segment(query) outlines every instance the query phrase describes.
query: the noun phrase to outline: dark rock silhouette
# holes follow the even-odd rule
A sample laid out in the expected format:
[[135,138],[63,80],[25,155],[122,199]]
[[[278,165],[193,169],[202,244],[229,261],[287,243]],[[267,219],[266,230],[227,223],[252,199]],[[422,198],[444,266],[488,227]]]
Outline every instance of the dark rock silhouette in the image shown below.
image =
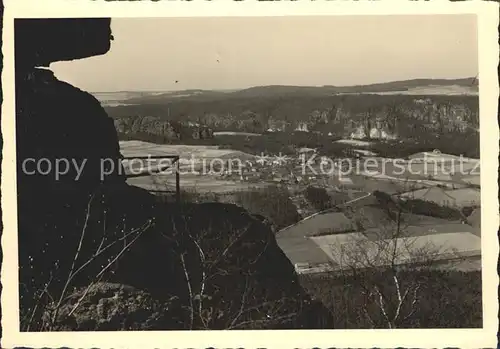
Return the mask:
[[[19,244],[21,330],[72,330],[314,328],[332,327],[330,313],[319,303],[312,301],[299,284],[292,265],[277,245],[272,230],[260,219],[233,204],[164,204],[142,189],[128,186],[122,174],[120,162],[121,156],[114,124],[93,96],[57,79],[49,70],[35,67],[59,60],[68,60],[105,53],[109,49],[110,23],[108,19],[52,20],[16,20],[16,105]],[[56,177],[53,167],[63,158],[74,162]],[[37,162],[44,165],[43,174],[36,167]],[[84,163],[80,171],[72,165]],[[103,176],[103,164],[107,165]]]
[[16,44],[16,70],[22,65],[27,67],[46,66],[53,62],[71,60],[105,54],[109,51],[112,38],[110,23],[112,21],[108,18],[89,19],[60,19],[51,21],[35,19],[27,19],[17,20],[15,32]]

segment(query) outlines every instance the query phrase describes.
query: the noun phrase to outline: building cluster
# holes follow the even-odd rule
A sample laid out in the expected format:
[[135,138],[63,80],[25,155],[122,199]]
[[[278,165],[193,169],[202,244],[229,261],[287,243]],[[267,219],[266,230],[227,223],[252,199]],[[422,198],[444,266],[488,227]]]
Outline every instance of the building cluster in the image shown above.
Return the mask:
[[349,178],[339,178],[338,174],[348,171],[349,162],[345,161],[348,155],[352,157],[351,164],[361,155],[351,152],[341,159],[333,159],[323,156],[317,155],[316,150],[311,148],[300,148],[293,157],[285,156],[257,156],[251,159],[245,161],[235,160],[229,160],[220,168],[215,169],[215,173],[219,179],[255,183],[268,182],[291,186],[297,185],[304,186],[312,185],[319,186],[336,187],[355,186]]
[[[240,180],[269,181],[283,183],[290,188],[291,198],[301,216],[308,218],[277,233],[277,242],[294,264],[298,273],[316,273],[341,271],[344,256],[338,251],[338,246],[364,247],[363,253],[378,255],[378,248],[392,243],[403,246],[419,246],[423,244],[431,245],[439,252],[431,251],[437,263],[447,268],[452,264],[456,267],[453,260],[460,258],[467,261],[466,265],[476,267],[481,256],[480,223],[480,189],[476,186],[465,183],[462,177],[451,177],[447,180],[455,184],[451,187],[440,185],[445,179],[415,179],[421,186],[402,193],[392,194],[404,200],[409,199],[429,202],[444,207],[455,208],[461,212],[468,207],[475,208],[471,217],[457,220],[452,220],[416,215],[414,223],[405,224],[405,237],[394,239],[382,236],[380,228],[387,223],[382,217],[385,211],[379,208],[366,176],[323,176],[315,174],[299,175],[294,171],[298,164],[295,160],[279,161],[270,157],[267,161],[255,162],[242,172]],[[322,213],[318,215],[311,215],[317,211],[309,209],[303,191],[309,185],[325,188],[332,198],[342,200],[338,207],[346,207],[340,212]],[[418,153],[411,158],[434,162],[436,157],[449,161],[455,156],[443,154],[437,150],[428,154]],[[376,190],[382,190],[387,181],[406,180],[390,175],[383,177],[371,176],[368,180],[376,182]],[[413,264],[413,257],[401,252],[401,264]],[[372,225],[365,224],[364,219],[360,221],[358,215],[368,216],[373,220]],[[313,166],[319,165],[324,159],[316,157]],[[314,152],[313,149],[303,148],[299,152],[307,153]],[[471,168],[478,159],[468,159]],[[421,250],[415,248],[415,255]],[[376,244],[375,237],[381,241]],[[376,263],[385,263],[382,259]]]
[[[429,180],[421,183],[423,187],[402,193],[392,194],[404,200],[410,199],[428,202],[447,208],[453,208],[461,212],[462,219],[448,219],[409,213],[413,218],[405,216],[407,220],[399,237],[386,236],[388,232],[395,232],[397,222],[388,223],[383,209],[376,202],[375,195],[361,185],[357,187],[350,178],[345,178],[345,185],[339,187],[342,178],[332,178],[328,186],[336,188],[334,193],[350,193],[360,191],[354,197],[342,203],[340,212],[330,212],[312,216],[280,231],[277,235],[278,244],[295,266],[298,273],[313,273],[340,272],[346,268],[366,268],[376,266],[383,267],[388,261],[382,258],[386,252],[380,247],[395,246],[406,248],[398,253],[398,264],[412,266],[424,250],[426,258],[432,258],[437,266],[468,270],[481,267],[480,208],[480,188],[464,183],[461,177],[448,179],[454,183],[453,189],[438,185],[439,181]],[[434,151],[433,155],[447,159],[454,156]],[[382,184],[387,178],[374,178]],[[466,208],[474,209],[470,214],[464,213]],[[355,253],[356,258],[351,261],[347,260]],[[359,259],[360,255],[370,260]],[[414,154],[418,158],[422,154]],[[476,159],[469,159],[471,163]]]

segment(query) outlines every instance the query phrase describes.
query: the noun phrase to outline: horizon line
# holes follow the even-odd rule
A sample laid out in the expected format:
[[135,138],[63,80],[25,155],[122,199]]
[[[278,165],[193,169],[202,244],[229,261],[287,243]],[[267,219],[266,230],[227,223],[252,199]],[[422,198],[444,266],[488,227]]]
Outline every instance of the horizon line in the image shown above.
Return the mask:
[[331,87],[343,88],[354,87],[369,87],[369,86],[385,84],[407,82],[421,80],[432,80],[451,81],[472,79],[476,84],[471,84],[471,86],[476,85],[479,80],[477,73],[476,76],[472,76],[453,78],[427,78],[423,77],[419,78],[413,78],[402,80],[393,80],[382,82],[375,82],[363,84],[343,85],[299,85],[277,84],[255,85],[245,87],[233,88],[210,89],[196,88],[188,88],[177,90],[140,89],[136,90],[123,90],[101,91],[89,91],[89,93],[109,93],[132,92],[176,92],[193,90],[204,91],[226,91],[231,92],[240,91],[253,88],[264,87],[310,87],[314,88]]

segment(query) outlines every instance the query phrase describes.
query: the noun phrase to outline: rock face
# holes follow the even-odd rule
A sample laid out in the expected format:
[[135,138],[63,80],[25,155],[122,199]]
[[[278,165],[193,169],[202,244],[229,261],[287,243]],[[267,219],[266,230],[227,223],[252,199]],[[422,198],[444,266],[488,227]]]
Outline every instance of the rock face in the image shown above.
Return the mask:
[[[16,22],[16,32],[24,34],[23,45],[33,49],[16,51],[23,62],[16,70],[16,102],[20,292],[21,330],[212,329],[275,328],[313,328],[332,327],[331,317],[321,304],[312,301],[299,284],[292,265],[279,248],[269,227],[258,218],[236,206],[228,204],[167,205],[156,202],[155,197],[144,191],[127,185],[120,171],[120,151],[114,125],[95,98],[87,93],[56,79],[50,71],[33,67],[40,62],[46,64],[53,60],[77,58],[103,53],[107,50],[103,41],[109,41],[109,20],[44,20]],[[81,44],[62,47],[53,29],[63,30],[67,24],[69,33],[74,28],[85,28]],[[62,168],[65,159],[69,161],[69,168]],[[46,41],[44,45],[39,45],[40,38]]]
[[51,330],[69,331],[76,330],[88,331],[103,330],[124,330],[128,331],[141,330],[160,330],[168,325],[171,319],[167,317],[168,309],[165,302],[161,302],[152,298],[148,293],[123,284],[103,283],[98,283],[89,287],[82,288],[71,294],[59,310],[53,326],[51,317],[54,313],[47,311],[44,315],[44,325]]
[[158,117],[146,116],[133,116],[126,118],[119,118],[114,120],[114,124],[117,131],[120,135],[127,136],[132,136],[136,139],[141,138],[145,140],[159,141],[163,143],[169,142],[173,142],[192,139],[196,140],[213,138],[213,132],[209,127],[193,123],[174,122],[162,120]]
[[[339,137],[348,137],[357,131],[365,133],[364,137],[369,137],[371,131],[375,132],[373,138],[400,138],[405,139],[415,135],[415,130],[439,135],[452,134],[460,137],[479,127],[478,99],[474,96],[439,96],[423,100],[409,96],[367,95],[336,96],[326,95],[312,98],[305,93],[296,95],[285,94],[281,96],[264,94],[258,98],[246,95],[244,90],[216,96],[202,98],[198,95],[171,98],[167,95],[137,97],[122,101],[126,104],[105,108],[111,117],[118,119],[138,115],[159,118],[163,120],[187,122],[198,122],[217,131],[250,132],[255,133],[284,131],[289,132],[297,131],[326,134],[330,133]],[[271,86],[256,87],[265,90]]]
[[[155,312],[146,316],[157,316],[157,321],[150,320],[148,329],[156,328],[184,330],[191,329],[221,329],[318,328],[331,326],[329,315],[319,303],[313,302],[300,286],[292,266],[278,247],[268,227],[235,205],[213,203],[187,205],[181,208],[164,206],[166,213],[155,212],[156,219],[149,230],[138,233],[139,238],[101,279],[107,283],[127,285],[146,293],[161,304],[161,313]],[[76,293],[62,302],[53,328],[73,326],[75,330],[91,325],[94,330],[110,330],[110,323],[116,323],[106,318],[104,322],[97,311],[98,304],[92,300],[100,297],[113,298],[109,296],[82,297],[86,300],[70,315],[71,310],[89,287],[86,281],[76,284]],[[135,313],[128,314],[133,308],[115,304],[116,317],[133,319]],[[45,316],[53,316],[57,301],[49,306]],[[120,252],[119,248],[105,256],[104,263]],[[132,321],[126,326],[139,327],[140,323]],[[117,325],[116,330],[126,329]],[[136,296],[123,296],[127,299]],[[87,272],[93,275],[97,272]]]

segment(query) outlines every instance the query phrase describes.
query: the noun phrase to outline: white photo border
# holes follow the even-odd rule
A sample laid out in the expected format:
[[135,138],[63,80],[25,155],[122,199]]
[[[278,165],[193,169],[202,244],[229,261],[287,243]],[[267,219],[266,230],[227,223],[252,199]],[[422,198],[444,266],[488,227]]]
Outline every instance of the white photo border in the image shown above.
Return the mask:
[[[4,0],[3,45],[4,66],[2,76],[3,97],[2,112],[3,159],[1,180],[3,232],[2,239],[3,260],[1,274],[3,288],[1,296],[3,337],[2,346],[8,348],[19,346],[37,348],[44,347],[115,348],[130,347],[153,348],[219,347],[272,348],[350,347],[367,348],[419,347],[424,348],[460,347],[465,348],[496,347],[498,326],[498,276],[497,272],[499,212],[497,176],[498,172],[499,136],[497,113],[499,87],[497,70],[499,58],[498,33],[499,4],[495,2],[472,1],[460,2],[435,1],[431,2],[379,1],[373,2],[327,1],[259,2],[255,0],[233,1],[190,1],[130,2],[30,0]],[[14,56],[13,34],[15,18],[130,17],[290,16],[367,15],[401,15],[405,14],[476,14],[478,19],[480,114],[481,188],[481,199],[483,311],[483,329],[411,329],[381,330],[289,330],[243,331],[167,331],[83,332],[19,332],[16,166],[15,157]]]

